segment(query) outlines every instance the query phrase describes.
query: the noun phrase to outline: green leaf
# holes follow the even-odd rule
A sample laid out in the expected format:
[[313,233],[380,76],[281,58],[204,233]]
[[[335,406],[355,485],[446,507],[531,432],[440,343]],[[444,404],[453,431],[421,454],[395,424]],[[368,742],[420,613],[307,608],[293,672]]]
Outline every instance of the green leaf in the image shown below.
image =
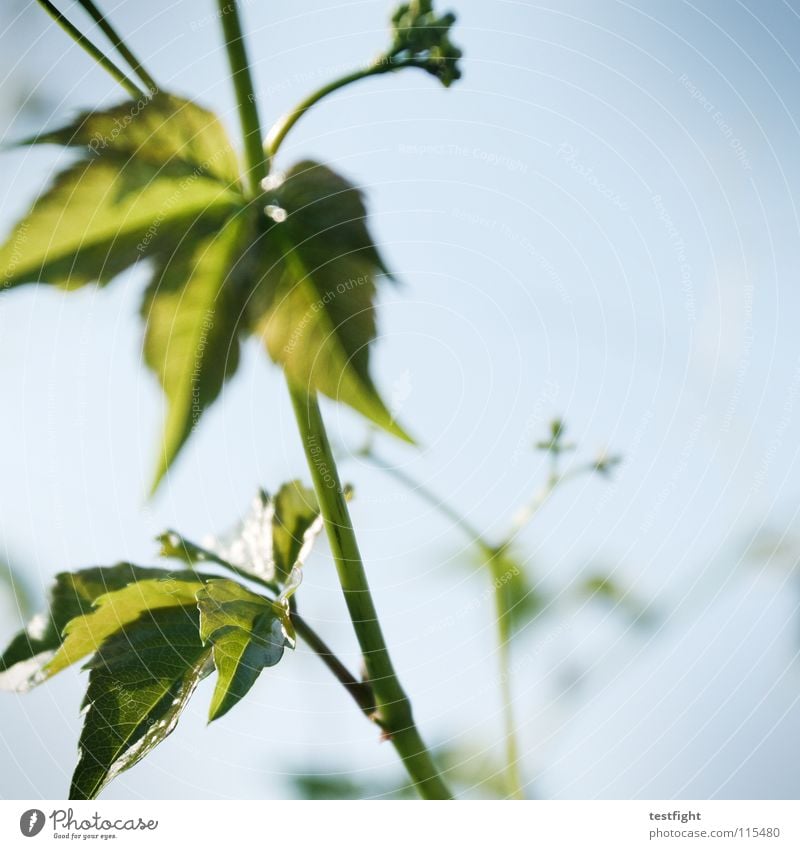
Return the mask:
[[120,156],[126,159],[134,157],[157,166],[179,166],[184,173],[210,177],[233,188],[239,189],[239,171],[236,153],[222,124],[213,113],[188,100],[160,91],[152,97],[137,101],[129,100],[107,110],[84,112],[69,124],[61,128],[43,133],[22,143],[35,144],[47,143],[84,148],[94,156]]
[[44,134],[31,141],[82,148],[83,157],[58,175],[49,189],[40,196],[0,250],[0,274],[5,287],[40,281],[72,288],[91,282],[105,283],[142,258],[164,251],[171,252],[190,230],[199,236],[216,230],[227,216],[244,204],[237,176],[236,158],[224,130],[214,116],[191,103],[168,95],[159,95],[150,101],[129,101],[108,111],[86,113],[67,127]]
[[294,480],[280,487],[274,499],[274,512],[272,518],[272,544],[273,560],[277,577],[280,582],[285,582],[294,566],[298,563],[302,566],[315,539],[323,527],[319,506],[315,492],[302,484],[299,480]]
[[185,443],[203,412],[219,395],[225,382],[238,368],[240,350],[239,335],[244,298],[231,279],[238,259],[243,249],[242,239],[244,224],[241,218],[232,218],[219,232],[201,239],[190,241],[159,264],[144,301],[141,314],[146,322],[144,349],[145,361],[158,377],[168,399],[168,410],[153,492]]
[[279,605],[249,591],[237,583],[225,579],[211,580],[196,594],[200,616],[200,635],[203,642],[213,645],[213,658],[218,675],[209,713],[210,722],[226,713],[246,695],[263,669],[277,664],[282,657],[285,646],[295,647],[287,611]]
[[385,270],[365,224],[366,213],[360,191],[324,165],[307,161],[293,167],[278,186],[273,184],[266,209],[273,222],[264,239],[262,274],[249,305],[254,329],[263,339],[270,356],[283,367],[290,381],[307,391],[315,390],[345,403],[396,436],[411,441],[381,400],[369,372],[369,348],[376,335],[374,300],[376,292],[375,275]]
[[70,799],[94,799],[110,780],[139,761],[171,733],[196,686],[213,669],[210,650],[199,638],[199,613],[194,603],[189,606],[175,606],[147,611],[104,642],[87,666],[90,670],[89,685],[84,703],[85,717],[79,744],[80,757],[72,779]]
[[136,159],[120,164],[102,159],[78,162],[59,174],[50,187],[40,196],[0,250],[0,281],[6,287],[37,281],[73,288],[92,282],[106,283],[139,260],[172,245],[193,225],[199,228],[210,228],[218,225],[238,204],[237,197],[218,182],[202,179],[188,183],[186,177]]
[[519,629],[533,620],[545,606],[545,599],[538,589],[530,582],[525,567],[519,558],[506,545],[495,548],[488,548],[482,551],[482,557],[489,570],[495,588],[496,612],[500,628],[506,639],[510,638]]
[[193,567],[200,563],[211,563],[228,569],[235,570],[233,565],[210,549],[200,546],[190,541],[174,530],[167,530],[155,538],[160,545],[159,556],[163,558],[179,560]]
[[231,534],[217,538],[210,538],[205,547],[200,547],[171,530],[159,537],[162,547],[162,555],[177,558],[189,563],[214,562],[242,575],[251,575],[259,581],[279,588],[299,581],[300,570],[323,526],[315,493],[295,480],[283,485],[273,499],[262,489],[254,499],[250,510]]
[[73,619],[65,626],[63,643],[54,656],[43,668],[42,673],[45,677],[50,677],[86,656],[100,649],[106,639],[136,620],[145,612],[174,606],[191,604],[195,599],[197,591],[203,587],[203,583],[192,574],[179,579],[174,577],[140,580],[121,589],[96,598],[92,611]]
[[34,618],[23,631],[15,636],[0,658],[0,688],[24,691],[43,681],[42,669],[51,659],[62,643],[62,632],[69,621],[91,611],[94,601],[102,595],[120,589],[133,582],[145,579],[168,578],[172,574],[169,570],[144,568],[127,563],[121,563],[110,567],[94,567],[71,573],[64,572],[56,575],[54,584],[49,592],[48,609]]

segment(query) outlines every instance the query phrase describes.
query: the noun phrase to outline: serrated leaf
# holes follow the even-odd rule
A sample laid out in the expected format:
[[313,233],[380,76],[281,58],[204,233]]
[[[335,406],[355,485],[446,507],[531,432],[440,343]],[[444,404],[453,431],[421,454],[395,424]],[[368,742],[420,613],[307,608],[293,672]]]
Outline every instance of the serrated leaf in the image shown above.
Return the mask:
[[304,391],[317,391],[345,403],[396,436],[411,441],[381,399],[369,373],[369,348],[376,335],[374,300],[376,292],[375,276],[385,269],[368,232],[361,192],[329,168],[308,160],[293,167],[269,196],[267,210],[274,222],[264,238],[262,274],[249,305],[255,330],[262,338],[271,357],[282,366],[291,382]]
[[82,112],[74,121],[59,129],[44,132],[22,144],[54,144],[84,148],[95,157],[114,154],[126,158],[134,157],[160,167],[165,165],[182,166],[185,173],[212,177],[226,185],[238,188],[239,178],[237,157],[226,132],[216,115],[193,102],[164,92],[158,92],[152,97],[137,101],[129,100],[109,109]]
[[142,315],[146,323],[144,350],[145,361],[158,378],[168,398],[168,410],[153,491],[177,455],[205,410],[219,395],[225,382],[238,368],[240,347],[239,336],[243,297],[231,278],[243,246],[244,221],[232,217],[219,232],[189,243],[159,263],[142,308]]
[[43,677],[50,677],[72,664],[99,650],[108,638],[139,618],[146,611],[191,604],[204,584],[193,575],[186,575],[179,578],[173,577],[138,581],[116,591],[103,595],[96,599],[92,611],[69,621],[64,630],[64,639],[58,651],[42,670]]
[[90,670],[89,684],[84,704],[84,724],[79,743],[80,757],[73,776],[70,793],[70,799],[94,799],[110,780],[139,761],[172,732],[181,713],[200,680],[212,670],[210,648],[203,645],[199,635],[199,614],[195,603],[189,606],[174,606],[145,612],[106,641],[87,666]]
[[0,658],[0,688],[25,691],[41,681],[41,669],[50,661],[62,642],[62,632],[69,621],[91,611],[94,601],[99,597],[141,579],[166,578],[173,574],[167,570],[145,568],[126,563],[121,563],[108,567],[94,567],[71,573],[65,572],[57,574],[48,596],[48,610],[36,615],[26,628],[14,637]]
[[301,568],[323,526],[315,493],[295,480],[283,485],[274,498],[262,490],[255,497],[249,512],[230,535],[208,540],[204,550],[173,533],[161,538],[163,547],[166,538],[168,549],[181,557],[212,560],[254,576],[260,580],[280,586],[286,584],[295,567]]
[[200,616],[200,635],[203,642],[213,646],[213,658],[218,675],[209,713],[210,722],[226,713],[246,695],[264,668],[277,664],[283,656],[284,646],[294,647],[293,633],[286,629],[291,627],[287,612],[279,605],[249,591],[233,581],[220,579],[210,581],[196,594]]
[[42,135],[30,141],[82,148],[82,160],[58,174],[50,188],[45,190],[0,249],[0,273],[4,287],[39,281],[75,288],[89,282],[107,282],[139,259],[166,249],[171,251],[190,230],[201,236],[216,229],[230,213],[244,204],[238,179],[235,155],[222,127],[212,114],[187,101],[164,94],[144,102],[129,101],[107,111],[85,113],[69,126]]

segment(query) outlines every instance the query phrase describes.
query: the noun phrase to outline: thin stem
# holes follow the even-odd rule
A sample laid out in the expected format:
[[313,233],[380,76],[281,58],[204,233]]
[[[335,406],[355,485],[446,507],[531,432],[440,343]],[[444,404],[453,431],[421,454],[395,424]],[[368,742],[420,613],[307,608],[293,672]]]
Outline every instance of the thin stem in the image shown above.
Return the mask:
[[435,799],[451,798],[415,725],[409,700],[400,684],[384,640],[333,455],[316,397],[289,383],[289,391],[307,459],[348,610],[364,657],[368,678],[374,694],[377,718],[403,761],[418,791],[424,798]]
[[511,641],[512,635],[510,631],[509,612],[506,608],[504,595],[505,585],[495,578],[494,583],[494,593],[495,609],[498,632],[498,663],[500,670],[500,689],[505,729],[506,779],[511,798],[521,800],[525,799],[520,766],[521,761],[513,702],[513,695],[511,677]]
[[[346,602],[364,658],[375,703],[375,718],[397,750],[419,793],[425,798],[451,798],[414,724],[410,704],[397,679],[381,631],[358,549],[344,494],[316,399],[295,388],[289,386],[296,417]],[[268,172],[267,160],[261,143],[260,124],[238,13],[237,0],[218,0],[245,142],[245,155],[254,194],[259,191],[261,181]]]
[[[356,679],[312,627],[297,611],[295,597],[290,598],[291,621],[297,634],[322,660],[353,698],[366,717],[372,721],[376,721],[374,698],[369,685]],[[175,534],[178,540],[171,545],[182,548],[190,562],[212,563],[227,569],[246,581],[255,583],[272,593],[270,600],[275,602],[280,588],[273,582],[233,564],[228,560],[205,548],[197,545]],[[168,531],[164,536],[168,538],[173,532]]]
[[125,75],[123,71],[82,33],[48,0],[36,0],[39,4],[62,29],[122,86],[132,98],[137,99],[148,97],[136,84]]
[[357,680],[303,617],[294,611],[291,618],[297,633],[311,649],[315,652],[344,687],[351,696],[367,719],[374,722],[378,719],[375,713],[375,701],[372,689],[367,683]]
[[284,139],[300,118],[312,107],[330,94],[351,84],[367,78],[402,69],[414,67],[425,68],[425,63],[419,60],[411,59],[393,63],[387,59],[377,61],[368,67],[348,74],[323,86],[302,100],[292,111],[285,114],[276,122],[270,130],[264,146],[270,159],[274,158]]
[[596,468],[596,463],[587,463],[573,468],[563,473],[558,472],[557,465],[553,466],[547,480],[541,489],[534,495],[532,499],[518,510],[514,517],[511,531],[507,537],[512,540],[521,530],[531,522],[557,489],[566,482],[586,474],[592,473]]
[[239,16],[237,0],[218,0],[220,13],[234,88],[236,95],[244,144],[246,161],[251,192],[255,197],[260,191],[260,184],[268,172],[266,157],[262,147],[262,133],[252,78]]
[[473,545],[479,548],[489,567],[493,582],[498,644],[498,663],[500,675],[500,691],[504,717],[506,761],[506,778],[510,795],[516,799],[525,799],[519,765],[520,758],[513,704],[510,670],[511,666],[510,647],[511,636],[505,600],[506,582],[498,572],[502,570],[503,564],[500,555],[502,548],[494,545],[481,533],[471,521],[422,483],[368,449],[360,455],[399,482],[429,504],[462,531]]
[[151,94],[155,94],[159,89],[158,85],[149,73],[119,35],[101,11],[92,0],[77,0],[93,19],[101,30],[109,39],[123,58],[127,61],[131,68],[147,86]]
[[398,481],[424,501],[433,506],[436,510],[464,532],[468,537],[486,553],[494,550],[494,546],[489,543],[475,526],[455,508],[446,502],[430,489],[404,471],[388,462],[370,450],[359,454],[366,460],[389,476]]

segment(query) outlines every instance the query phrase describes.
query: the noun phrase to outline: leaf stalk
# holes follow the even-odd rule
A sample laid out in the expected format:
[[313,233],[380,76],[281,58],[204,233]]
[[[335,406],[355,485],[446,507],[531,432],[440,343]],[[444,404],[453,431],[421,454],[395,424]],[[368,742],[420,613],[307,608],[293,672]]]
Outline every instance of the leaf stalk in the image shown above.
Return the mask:
[[149,96],[144,92],[99,48],[60,12],[50,0],[36,0],[39,4],[62,29],[93,59],[119,83],[134,100],[145,99]]
[[[316,398],[288,384],[297,422],[350,616],[363,654],[371,689],[375,699],[376,719],[394,745],[422,798],[441,799],[451,798],[414,723],[410,703],[397,678],[379,624],[336,465]],[[270,168],[263,148],[259,115],[240,20],[237,0],[218,0],[226,44],[245,143],[245,156],[253,193],[257,194]]]

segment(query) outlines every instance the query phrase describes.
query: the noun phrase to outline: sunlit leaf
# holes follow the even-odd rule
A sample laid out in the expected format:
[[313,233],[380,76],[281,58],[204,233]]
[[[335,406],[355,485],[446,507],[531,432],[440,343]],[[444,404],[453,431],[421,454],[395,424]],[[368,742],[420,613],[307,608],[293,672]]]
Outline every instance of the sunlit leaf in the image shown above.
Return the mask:
[[376,335],[374,299],[376,292],[375,276],[385,270],[365,225],[366,213],[359,190],[324,165],[306,161],[293,167],[282,182],[269,192],[267,210],[274,222],[263,239],[262,262],[263,273],[249,306],[252,319],[272,358],[282,365],[289,379],[301,389],[315,390],[349,405],[374,422],[400,438],[409,439],[381,399],[369,373],[369,348]]
[[318,502],[314,490],[304,486],[299,480],[293,480],[280,488],[274,498],[274,514],[272,520],[272,547],[276,573],[280,581],[285,581],[296,564],[303,565],[314,540],[323,528]]
[[57,575],[49,594],[47,611],[37,615],[22,632],[16,635],[0,658],[0,685],[3,689],[26,690],[45,679],[41,673],[43,668],[51,659],[62,643],[62,632],[70,620],[92,611],[92,605],[97,598],[141,579],[166,578],[172,574],[167,570],[147,569],[123,562],[114,566],[89,568],[72,573],[63,572]]
[[211,580],[196,594],[200,613],[200,635],[203,642],[213,644],[213,658],[217,673],[217,682],[210,707],[209,720],[217,719],[226,713],[246,695],[263,669],[278,664],[286,646],[294,647],[293,632],[286,631],[290,625],[287,614],[279,605],[249,591],[237,583],[225,579]]
[[206,179],[189,180],[185,176],[134,158],[123,163],[114,162],[105,157],[76,163],[59,174],[51,185],[36,201],[0,249],[0,284],[6,287],[37,281],[75,288],[90,282],[106,283],[141,259],[175,245],[191,225],[201,231],[215,228],[238,204],[237,196],[219,182]]
[[91,611],[70,621],[65,627],[62,645],[43,669],[43,674],[48,678],[99,649],[106,639],[140,617],[144,612],[193,602],[203,583],[193,576],[186,576],[180,579],[174,577],[142,580],[97,598]]
[[0,248],[0,284],[5,288],[36,281],[74,288],[91,282],[106,283],[143,258],[156,257],[156,273],[142,309],[148,324],[144,357],[161,381],[169,399],[169,412],[156,480],[156,485],[172,462],[205,408],[216,399],[226,378],[237,368],[239,349],[237,330],[247,289],[231,285],[229,274],[243,248],[244,225],[237,216],[247,205],[239,179],[237,157],[222,124],[212,113],[186,100],[160,92],[150,99],[127,101],[111,109],[84,113],[66,127],[42,133],[27,143],[52,143],[80,151],[80,160],[57,175]]
[[288,580],[293,568],[302,566],[323,526],[316,497],[313,491],[295,480],[283,485],[273,498],[261,490],[252,503],[250,510],[231,535],[208,539],[205,549],[185,541],[177,535],[168,540],[172,551],[178,550],[178,556],[196,557],[198,562],[210,555],[246,573],[252,574],[261,580],[281,585]]
[[239,172],[237,158],[227,133],[216,115],[192,102],[168,93],[160,92],[153,97],[137,101],[129,100],[107,110],[82,112],[73,122],[59,129],[44,132],[24,143],[39,144],[47,143],[83,148],[94,156],[134,158],[159,166],[179,166],[186,174],[213,178],[232,187],[239,187]]
[[195,604],[166,607],[145,612],[106,640],[87,666],[90,670],[89,684],[84,704],[84,724],[79,743],[80,758],[74,773],[70,793],[70,799],[91,799],[96,797],[110,780],[142,759],[173,730],[181,713],[200,680],[212,670],[211,651],[199,638],[199,613]]
[[147,364],[158,376],[168,399],[168,412],[154,485],[154,490],[198,422],[203,412],[218,396],[226,379],[234,373],[239,363],[239,334],[243,297],[230,278],[242,249],[243,221],[234,217],[217,233],[183,245],[157,265],[156,273],[146,295],[142,310],[146,326],[144,353]]

